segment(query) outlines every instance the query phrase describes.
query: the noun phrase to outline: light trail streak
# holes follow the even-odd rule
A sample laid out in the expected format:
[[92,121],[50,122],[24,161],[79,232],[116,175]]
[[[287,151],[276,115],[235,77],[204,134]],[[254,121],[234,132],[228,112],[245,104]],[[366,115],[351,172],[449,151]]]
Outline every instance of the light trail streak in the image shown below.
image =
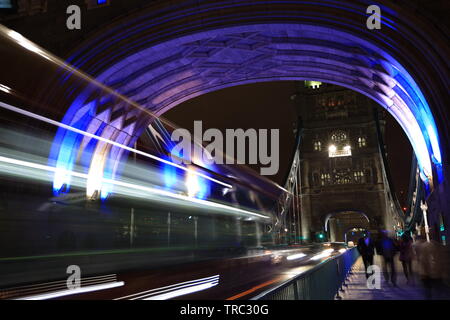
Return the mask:
[[134,294],[125,296],[115,299],[116,300],[121,300],[125,299],[134,300],[165,300],[184,295],[208,289],[217,285],[218,285],[219,281],[220,275],[214,275],[214,276],[187,281],[171,285],[153,289],[148,290]]
[[331,255],[331,253],[335,250],[333,249],[328,249],[324,250],[320,253],[312,257],[310,260],[319,260],[319,259],[327,257]]
[[287,256],[287,258],[285,259],[290,260],[296,260],[302,258],[306,256],[306,254],[302,253],[298,253],[300,254],[295,254]]
[[242,297],[254,292],[259,289],[265,287],[283,279],[283,278],[284,277],[280,276],[276,278],[263,283],[253,287],[250,289],[235,295],[226,299],[227,300],[235,300]]
[[[179,194],[176,194],[168,191],[121,181],[106,178],[102,178],[102,182],[109,183],[118,186],[124,187],[127,189],[131,189],[143,191],[152,194],[169,197],[198,204],[204,206],[236,212],[241,214],[254,216],[265,219],[270,219],[270,217],[246,210],[225,205],[205,200],[190,197]],[[31,168],[52,172],[56,172],[59,168],[41,164],[0,156],[0,162]],[[68,173],[75,177],[81,178],[87,180],[88,178],[88,174],[72,171],[68,171]]]
[[[53,293],[66,290],[67,288],[67,280],[60,280],[48,282],[29,285],[24,285],[5,289],[0,293],[0,297],[6,299],[10,298],[20,300],[38,295]],[[110,284],[113,282],[117,282],[116,274],[108,274],[110,275],[97,276],[81,278],[80,281],[83,288],[88,286],[103,284]]]
[[162,117],[159,117],[154,113],[121,94],[81,71],[72,66],[26,38],[19,33],[0,24],[0,36],[6,36],[19,45],[31,52],[37,54],[51,63],[77,76],[77,78],[94,85],[107,93],[119,98],[128,104],[152,117],[157,118],[162,122],[173,128],[176,128],[175,124]]
[[182,166],[148,153],[135,149],[111,140],[84,131],[62,123],[57,121],[16,107],[5,103],[0,101],[0,107],[29,117],[37,120],[42,121],[61,128],[107,143],[118,147],[123,149],[143,156],[164,163],[182,170],[192,174],[194,174],[219,184],[228,188],[232,188],[232,185],[223,182],[191,169]]
[[117,282],[82,287],[74,289],[69,289],[53,292],[36,295],[15,299],[16,300],[44,300],[61,297],[65,296],[96,291],[108,289],[123,286],[125,282],[121,281]]

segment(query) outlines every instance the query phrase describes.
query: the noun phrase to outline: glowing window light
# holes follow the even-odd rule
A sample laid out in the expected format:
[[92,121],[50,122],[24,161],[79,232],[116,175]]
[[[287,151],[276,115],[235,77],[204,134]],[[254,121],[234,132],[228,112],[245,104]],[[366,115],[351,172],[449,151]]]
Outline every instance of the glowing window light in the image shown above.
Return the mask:
[[350,156],[352,155],[351,148],[351,147],[347,145],[342,149],[336,149],[338,148],[334,145],[330,145],[328,149],[329,153],[328,153],[330,158],[335,157],[341,157]]
[[347,134],[345,132],[341,131],[336,131],[338,132],[333,133],[331,137],[331,140],[336,143],[340,143],[345,142],[346,139],[347,141]]
[[366,145],[366,138],[364,137],[359,137],[358,140],[358,146],[361,147],[365,147]]
[[322,147],[321,149],[321,142],[319,141],[315,141],[314,144],[314,150],[317,151],[321,151]]
[[304,82],[305,87],[315,89],[319,88],[322,84],[322,82],[318,81],[314,81],[308,80]]

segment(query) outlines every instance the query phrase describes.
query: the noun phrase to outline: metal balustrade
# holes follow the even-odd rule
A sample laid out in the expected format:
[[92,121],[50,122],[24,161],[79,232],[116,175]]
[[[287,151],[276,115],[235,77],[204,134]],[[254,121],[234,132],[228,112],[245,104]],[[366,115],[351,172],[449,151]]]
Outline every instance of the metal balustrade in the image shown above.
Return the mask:
[[359,254],[355,247],[344,252],[325,261],[290,280],[276,287],[262,293],[251,300],[328,300],[339,299],[339,291],[342,290],[346,279],[350,273],[353,265],[359,256]]

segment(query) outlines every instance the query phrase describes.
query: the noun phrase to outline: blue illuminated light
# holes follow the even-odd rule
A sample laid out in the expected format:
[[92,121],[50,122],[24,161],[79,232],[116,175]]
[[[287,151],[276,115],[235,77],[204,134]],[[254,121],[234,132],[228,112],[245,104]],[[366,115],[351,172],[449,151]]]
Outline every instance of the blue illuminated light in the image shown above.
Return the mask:
[[197,192],[196,198],[202,199],[206,199],[209,194],[209,185],[208,180],[205,179],[201,177],[198,177],[199,189],[198,194]]
[[163,167],[163,174],[165,186],[167,189],[171,189],[176,184],[177,180],[177,172],[175,167],[170,165],[164,164]]
[[420,89],[406,71],[399,72],[394,78],[405,92],[402,97],[417,120],[428,148],[430,156],[434,163],[440,165],[442,161],[440,148],[439,145],[439,138],[433,116],[429,107]]
[[[54,175],[53,184],[53,191],[55,195],[63,192],[68,192],[70,189],[70,182],[71,178],[68,172],[73,171],[78,151],[79,146],[83,138],[83,136],[77,133],[60,128],[57,131],[50,153],[49,160],[50,166],[54,165],[57,169]],[[80,107],[87,95],[87,93],[77,98],[71,106],[63,119],[63,123],[67,123],[78,129],[83,130],[86,128],[91,118],[90,114],[92,109],[95,108],[95,101]]]

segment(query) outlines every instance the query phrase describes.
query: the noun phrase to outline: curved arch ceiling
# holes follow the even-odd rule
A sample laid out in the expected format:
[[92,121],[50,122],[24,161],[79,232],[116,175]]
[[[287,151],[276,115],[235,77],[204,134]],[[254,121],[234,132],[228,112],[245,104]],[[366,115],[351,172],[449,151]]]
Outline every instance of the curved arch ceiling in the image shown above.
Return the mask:
[[[386,49],[396,50],[387,42],[382,49],[379,45],[384,39],[377,39],[378,43],[372,42],[354,32],[341,28],[299,21],[286,23],[249,23],[226,27],[208,27],[180,36],[173,36],[168,40],[145,46],[145,36],[138,42],[127,41],[123,44],[129,47],[112,51],[107,58],[102,51],[106,45],[104,41],[93,49],[71,59],[79,67],[94,59],[97,63],[90,66],[89,72],[97,74],[97,79],[155,113],[159,115],[185,101],[209,92],[236,85],[265,81],[292,80],[313,80],[337,84],[357,91],[375,100],[394,116],[404,130],[412,145],[419,163],[422,180],[427,183],[433,176],[432,162],[439,169],[442,163],[439,136],[434,118],[426,99],[410,73]],[[112,104],[109,108],[102,107],[102,100],[90,101],[86,93],[84,98],[73,104],[65,121],[71,123],[82,116],[80,109],[93,113],[92,120],[104,122],[135,137],[152,121],[149,117],[142,119],[139,111]],[[108,153],[103,146],[98,146],[90,164],[103,171],[106,161],[117,161],[122,155],[116,151]],[[114,46],[116,41],[122,41],[127,34],[131,37],[143,29],[131,28],[110,41],[110,47]],[[105,130],[100,134],[107,139],[113,138],[110,130]],[[89,130],[92,121],[86,123],[84,129]],[[396,28],[384,21],[383,27]],[[128,139],[124,144],[130,144],[134,139]],[[93,104],[92,108],[82,108],[89,104]],[[116,175],[117,164],[112,173]],[[77,153],[84,150],[72,150]],[[102,56],[109,61],[102,61]]]

